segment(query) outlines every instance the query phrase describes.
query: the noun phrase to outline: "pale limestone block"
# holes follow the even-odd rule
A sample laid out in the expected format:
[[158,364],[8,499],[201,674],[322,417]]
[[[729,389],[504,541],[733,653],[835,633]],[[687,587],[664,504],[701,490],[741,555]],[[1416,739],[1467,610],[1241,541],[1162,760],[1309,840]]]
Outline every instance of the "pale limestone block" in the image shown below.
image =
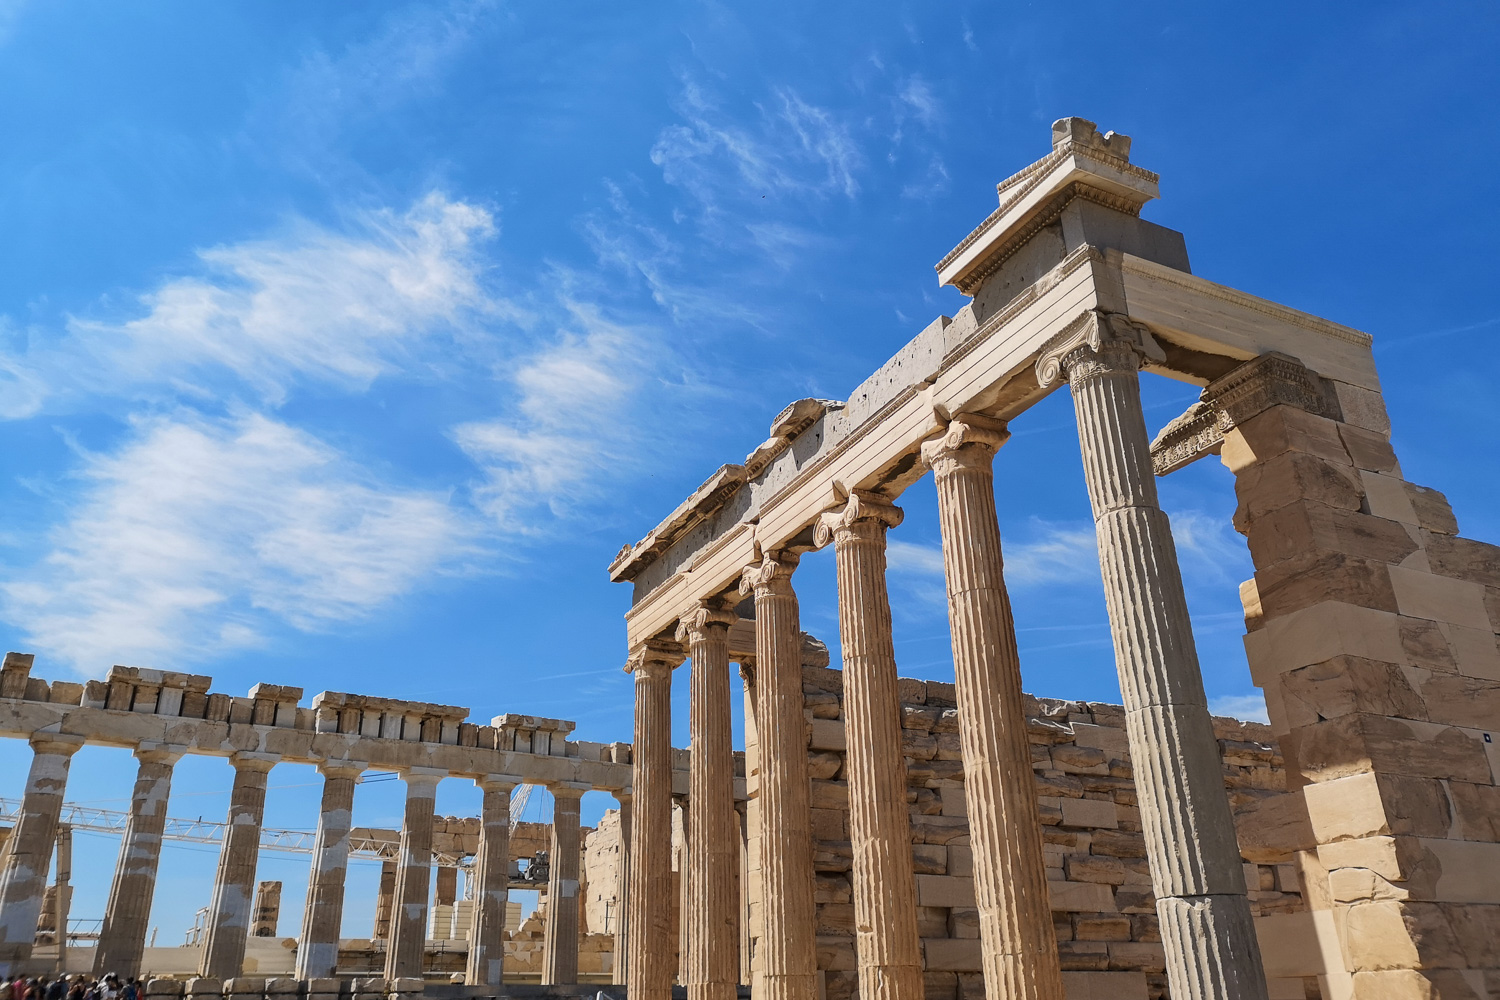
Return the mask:
[[1267,978],[1292,978],[1344,971],[1342,948],[1333,913],[1329,909],[1270,915],[1256,918],[1255,929],[1259,945]]
[[948,816],[966,817],[968,813],[964,787],[963,783],[955,781],[946,781],[941,783],[939,790],[942,806],[941,815]]
[[1391,430],[1391,424],[1381,393],[1377,390],[1337,380],[1329,379],[1339,403],[1344,422],[1389,437]]
[[921,906],[944,907],[971,907],[975,906],[974,884],[972,878],[962,878],[951,876],[927,875],[917,875],[916,879],[917,893],[917,904]]
[[1302,789],[1314,835],[1320,844],[1346,838],[1360,838],[1385,834],[1390,828],[1375,775],[1367,772],[1307,785]]
[[973,878],[973,855],[971,846],[953,844],[946,847],[947,857],[947,874],[957,877],[966,878]]
[[1080,799],[1069,798],[1060,800],[1063,816],[1062,825],[1066,826],[1114,829],[1118,827],[1118,815],[1116,804],[1110,800]]
[[1441,866],[1433,898],[1442,902],[1493,904],[1500,903],[1500,844],[1425,838],[1420,841]]
[[1305,1000],[1305,989],[1303,980],[1299,978],[1273,978],[1267,977],[1268,1000]]
[[811,724],[811,738],[810,747],[814,750],[843,750],[847,748],[845,732],[845,728],[842,722],[837,720],[814,719]]
[[1148,992],[1145,972],[1117,971],[1064,971],[1062,975],[1066,1000],[1146,1000]]
[[1074,737],[1073,742],[1081,747],[1097,748],[1128,759],[1129,750],[1128,735],[1124,729],[1083,723],[1075,723],[1072,728]]
[[1113,913],[1118,911],[1111,886],[1101,883],[1083,883],[1058,880],[1047,880],[1051,909],[1055,912]]
[[1484,630],[1491,628],[1485,605],[1484,585],[1398,567],[1390,567],[1390,577],[1400,613],[1408,616]]
[[1410,525],[1418,524],[1419,520],[1409,495],[1405,481],[1397,477],[1368,471],[1361,471],[1360,476],[1364,487],[1369,513],[1375,516]]
[[923,947],[926,958],[925,969],[930,972],[938,971],[977,972],[982,971],[982,954],[980,941],[975,939],[923,938]]
[[1263,627],[1246,635],[1244,641],[1253,677],[1260,688],[1272,688],[1275,675],[1345,654],[1387,662],[1405,662],[1398,617],[1393,613],[1334,602],[1324,602],[1267,621]]
[[1500,647],[1497,643],[1497,636],[1488,628],[1474,628],[1458,625],[1448,625],[1442,630],[1446,633],[1459,672],[1471,677],[1500,680]]

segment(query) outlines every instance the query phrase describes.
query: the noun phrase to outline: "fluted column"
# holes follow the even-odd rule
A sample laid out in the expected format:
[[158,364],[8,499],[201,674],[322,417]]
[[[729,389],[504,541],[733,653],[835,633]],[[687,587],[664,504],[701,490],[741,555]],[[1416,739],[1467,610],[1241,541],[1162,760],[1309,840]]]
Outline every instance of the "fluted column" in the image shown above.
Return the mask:
[[476,858],[469,946],[465,980],[467,985],[497,987],[503,982],[503,936],[508,895],[510,800],[513,789],[522,782],[520,778],[508,775],[489,775],[474,780],[483,792],[480,842]]
[[54,847],[71,758],[83,743],[82,737],[54,735],[32,736],[33,759],[27,778],[18,820],[0,853],[0,975],[10,976],[20,972],[32,953]]
[[764,924],[764,1000],[813,1000],[818,994],[808,751],[803,695],[798,604],[790,579],[800,555],[786,551],[770,554],[744,571],[741,592],[754,594],[756,611],[757,717],[760,761],[759,803]]
[[301,980],[333,977],[336,973],[342,918],[355,788],[366,764],[343,761],[327,761],[318,766],[324,777],[322,800],[296,963],[296,977]]
[[134,752],[139,763],[129,817],[126,824],[93,965],[93,974],[97,977],[113,972],[122,977],[139,976],[153,900],[174,765],[184,751],[155,745],[143,745]]
[[548,899],[544,930],[544,946],[541,979],[542,984],[572,984],[578,982],[578,945],[580,918],[580,818],[581,796],[593,786],[578,782],[560,782],[549,786],[554,800],[551,843],[549,857]]
[[633,795],[631,790],[627,789],[614,792],[619,808],[620,851],[616,874],[617,880],[613,971],[612,982],[617,985],[625,985],[628,981],[630,867],[631,853],[631,830],[633,819]]
[[670,1000],[673,979],[670,913],[672,829],[671,707],[670,701],[671,672],[681,660],[674,644],[647,642],[633,651],[626,669],[633,674],[635,694],[633,769],[634,808],[628,895],[628,948],[627,991],[631,1000]]
[[933,469],[938,500],[963,759],[986,994],[1008,1000],[1063,1000],[1064,994],[1052,919],[1012,613],[1003,575],[1003,559],[994,495],[992,460],[1007,434],[1001,422],[965,413],[953,419],[943,435],[922,445],[923,460]]
[[232,978],[241,974],[252,915],[258,853],[268,774],[279,758],[273,755],[257,753],[235,753],[230,759],[235,771],[226,825],[207,922],[200,965],[201,976],[223,979]]
[[386,959],[385,979],[414,978],[422,976],[431,875],[433,833],[436,787],[448,772],[432,768],[410,768],[401,772],[407,791],[395,887],[390,916],[390,936]]
[[844,702],[853,861],[853,878],[859,993],[862,1000],[921,1000],[924,994],[921,949],[917,926],[906,775],[891,616],[886,580],[886,531],[901,522],[903,512],[883,499],[856,493],[841,510],[823,515],[816,528],[818,546],[834,542],[837,571],[840,633],[843,654]]
[[704,603],[680,620],[677,638],[686,645],[691,662],[690,693],[690,829],[688,839],[687,975],[686,983],[689,1000],[734,1000],[738,983],[738,827],[734,804],[734,762],[730,696],[728,631],[737,616],[717,603]]
[[1101,569],[1124,705],[1141,818],[1156,897],[1171,994],[1196,1000],[1264,1000],[1266,990],[1218,748],[1213,734],[1169,521],[1159,507],[1137,377],[1142,353],[1160,360],[1162,353],[1147,330],[1118,316],[1091,314],[1089,324],[1070,340],[1055,346],[1038,363],[1039,380],[1046,386],[1065,370],[1074,399],[1085,477],[1095,518]]

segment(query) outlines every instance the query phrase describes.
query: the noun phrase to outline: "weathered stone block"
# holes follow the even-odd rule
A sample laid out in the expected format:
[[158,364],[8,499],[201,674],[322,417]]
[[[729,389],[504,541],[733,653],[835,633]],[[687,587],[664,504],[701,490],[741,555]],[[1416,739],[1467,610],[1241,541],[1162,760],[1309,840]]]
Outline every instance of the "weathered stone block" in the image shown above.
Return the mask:
[[826,903],[817,907],[816,927],[818,935],[843,935],[852,936],[855,932],[855,915],[854,906],[850,903]]
[[1403,567],[1389,567],[1390,580],[1400,613],[1412,617],[1482,629],[1491,628],[1485,605],[1485,590],[1482,584]]
[[1370,770],[1418,777],[1445,778],[1477,783],[1489,781],[1490,768],[1480,741],[1460,729],[1357,713],[1296,730],[1300,770],[1308,781],[1321,782]]
[[1131,931],[1130,918],[1122,915],[1080,915],[1074,917],[1074,939],[1082,941],[1103,941],[1122,942],[1130,940]]
[[982,972],[982,955],[979,940],[972,939],[927,938],[922,941],[925,957],[925,969],[933,971],[972,972]]
[[954,684],[950,682],[929,681],[925,681],[926,704],[940,707],[957,708],[956,688]]
[[1399,564],[1418,549],[1418,544],[1401,522],[1367,513],[1307,502],[1290,504],[1254,523],[1247,539],[1257,571],[1286,560],[1315,552],[1339,552],[1364,559]]
[[1380,560],[1356,557],[1341,552],[1311,551],[1279,562],[1263,569],[1258,568],[1255,577],[1263,617],[1270,619],[1325,602],[1335,602],[1387,612],[1397,612],[1399,603],[1390,575],[1396,568]]
[[1418,525],[1425,530],[1441,535],[1454,536],[1458,534],[1459,528],[1455,515],[1445,495],[1437,490],[1406,482],[1408,498],[1416,516]]
[[1105,970],[1108,966],[1108,944],[1104,942],[1094,942],[1070,940],[1065,942],[1059,942],[1059,959],[1061,967],[1064,971],[1083,970]]
[[818,935],[816,942],[817,968],[830,971],[854,971],[857,967],[854,941],[852,937],[824,935]]
[[145,983],[144,992],[146,996],[169,997],[183,997],[185,984],[183,981],[164,977],[154,977]]
[[917,875],[916,880],[916,896],[918,905],[934,907],[971,907],[975,906],[974,884],[972,879],[949,876],[927,875]]
[[1239,473],[1254,466],[1263,465],[1289,452],[1306,456],[1313,456],[1338,464],[1346,464],[1352,461],[1339,430],[1343,425],[1336,421],[1311,414],[1292,406],[1283,405],[1273,407],[1225,432],[1220,460],[1232,471]]
[[1428,717],[1426,701],[1412,686],[1409,677],[1399,665],[1351,656],[1341,656],[1287,672],[1282,677],[1282,703],[1288,725],[1294,727],[1306,726],[1356,713],[1365,713],[1426,721]]
[[1115,829],[1118,825],[1118,812],[1116,804],[1113,800],[1105,800],[1085,798],[1066,798],[1061,801],[1062,815],[1062,825],[1072,827]]
[[1109,968],[1119,970],[1137,970],[1143,973],[1160,973],[1165,971],[1165,957],[1163,945],[1159,942],[1139,942],[1111,941],[1109,947]]
[[952,844],[946,848],[948,860],[948,874],[956,877],[967,878],[973,878],[973,859],[972,848],[967,845]]
[[916,909],[919,937],[940,937],[946,935],[947,931],[949,911],[947,907],[931,907],[918,905]]
[[1065,993],[1067,1000],[1149,1000],[1146,976],[1141,972],[1099,971],[1065,971],[1062,975]]
[[811,782],[811,806],[816,809],[836,809],[848,811],[849,807],[849,790],[847,782],[838,781],[816,780]]
[[949,852],[955,848],[924,844],[914,844],[912,848],[915,874],[935,874],[940,875],[949,874]]
[[979,912],[976,907],[955,907],[949,910],[948,937],[958,939],[979,939],[980,933]]
[[1453,781],[1447,785],[1456,814],[1459,835],[1465,840],[1481,842],[1500,842],[1500,786]]
[[931,971],[930,967],[923,973],[923,993],[925,1000],[960,1000],[958,993],[957,974],[951,972]]
[[926,682],[920,679],[906,678],[897,678],[897,694],[899,702],[904,706],[925,704],[927,699]]
[[1486,629],[1477,629],[1454,625],[1440,626],[1447,634],[1457,672],[1468,676],[1500,681],[1500,646],[1494,633]]
[[1118,912],[1110,885],[1102,883],[1087,883],[1055,880],[1049,879],[1047,883],[1050,899],[1050,908],[1055,912],[1111,913]]
[[1357,469],[1390,474],[1400,476],[1399,466],[1388,436],[1350,424],[1340,423],[1338,429],[1340,438],[1349,457]]

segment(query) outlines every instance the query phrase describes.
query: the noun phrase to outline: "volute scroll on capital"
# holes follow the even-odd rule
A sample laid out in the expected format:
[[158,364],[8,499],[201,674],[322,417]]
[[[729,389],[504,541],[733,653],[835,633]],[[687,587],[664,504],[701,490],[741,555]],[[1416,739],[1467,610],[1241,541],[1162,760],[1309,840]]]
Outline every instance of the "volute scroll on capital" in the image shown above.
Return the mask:
[[878,533],[902,523],[904,512],[887,499],[864,491],[854,491],[841,508],[822,513],[815,524],[814,543],[818,548],[823,548],[836,538],[840,531],[850,529],[861,523],[870,524]]
[[684,661],[684,656],[680,643],[662,638],[655,638],[642,641],[632,648],[625,664],[624,671],[639,678],[652,678],[663,674],[667,675]]
[[938,463],[949,460],[963,460],[964,455],[974,455],[988,462],[1010,436],[1007,423],[1001,419],[977,413],[960,413],[950,419],[945,430],[939,435],[923,442],[921,446],[921,459],[926,466],[936,469]]
[[717,628],[725,630],[734,625],[738,618],[733,610],[722,606],[718,601],[700,601],[696,608],[679,618],[675,638],[680,643],[689,643],[710,638],[710,630]]
[[1089,309],[1044,345],[1036,363],[1037,380],[1040,387],[1046,388],[1058,382],[1066,373],[1069,378],[1082,373],[1077,370],[1084,362],[1110,371],[1125,363],[1139,368],[1143,362],[1165,362],[1165,352],[1146,326],[1122,314]]
[[757,598],[775,595],[789,595],[791,591],[790,578],[800,559],[800,553],[788,549],[765,554],[760,561],[745,567],[742,573],[738,592],[741,597],[753,596]]

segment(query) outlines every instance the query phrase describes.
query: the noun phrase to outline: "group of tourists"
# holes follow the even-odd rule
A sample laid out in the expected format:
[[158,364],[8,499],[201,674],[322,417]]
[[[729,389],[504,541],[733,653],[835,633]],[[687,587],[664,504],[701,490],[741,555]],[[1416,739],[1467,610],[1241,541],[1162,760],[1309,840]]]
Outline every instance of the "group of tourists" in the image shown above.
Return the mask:
[[20,976],[7,980],[0,980],[0,1000],[143,1000],[141,986],[135,977],[128,977],[123,981],[112,973],[100,978],[94,979],[81,974],[51,978],[44,976],[27,977]]

